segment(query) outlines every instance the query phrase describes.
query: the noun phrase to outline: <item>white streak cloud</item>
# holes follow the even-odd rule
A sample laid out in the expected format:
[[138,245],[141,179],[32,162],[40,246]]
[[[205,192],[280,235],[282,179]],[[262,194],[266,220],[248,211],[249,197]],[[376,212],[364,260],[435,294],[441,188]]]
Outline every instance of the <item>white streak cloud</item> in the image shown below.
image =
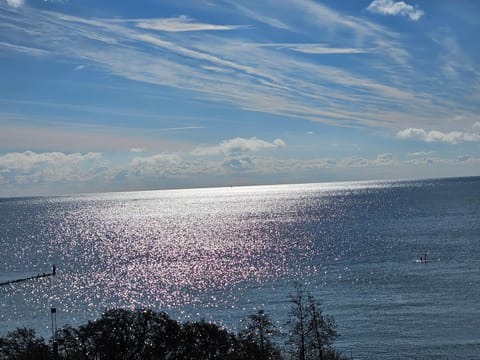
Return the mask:
[[35,56],[44,56],[49,54],[49,52],[45,50],[33,47],[28,46],[24,46],[16,44],[6,43],[8,42],[1,42],[0,40],[0,48],[4,48],[7,50],[12,50],[16,52],[28,55]]
[[[280,7],[270,2],[248,2],[250,11],[232,4],[242,14],[254,19],[254,13],[267,14],[270,19],[276,18],[287,25],[277,24],[280,29],[310,34],[306,39],[318,39],[319,43],[281,44],[276,36],[257,43],[256,30],[248,27],[237,36],[227,31],[213,31],[199,36],[193,31],[226,25],[213,25],[195,21],[187,17],[159,19],[91,19],[38,9],[39,16],[34,16],[32,12],[19,12],[14,24],[9,18],[0,18],[0,23],[9,30],[5,32],[10,45],[19,41],[24,48],[4,46],[7,51],[36,51],[25,45],[47,49],[59,56],[108,74],[161,87],[159,91],[177,90],[184,96],[205,102],[220,103],[232,108],[265,113],[341,126],[358,126],[398,129],[398,124],[403,123],[406,128],[423,121],[425,127],[432,127],[447,110],[458,108],[458,104],[449,100],[450,94],[433,95],[439,90],[422,89],[420,95],[409,82],[415,77],[421,85],[425,75],[414,71],[409,63],[412,51],[399,34],[385,27],[359,17],[350,16],[310,0],[283,0]],[[327,65],[314,54],[338,54],[346,59]],[[470,86],[458,93],[476,93]],[[372,74],[360,70],[372,66]],[[369,53],[364,56],[351,56],[362,52]],[[141,30],[147,27],[159,32]],[[300,18],[305,20],[300,23],[295,20]]]
[[368,52],[369,51],[364,49],[358,48],[340,48],[330,47],[323,44],[297,43],[299,44],[277,43],[279,44],[267,44],[261,45],[267,47],[275,47],[279,49],[287,49],[289,50],[307,54],[359,54]]
[[432,151],[420,151],[418,152],[413,152],[406,154],[410,157],[423,157],[429,155],[430,155],[434,152]]
[[245,26],[233,25],[218,25],[202,23],[193,22],[189,17],[183,15],[176,18],[150,19],[145,19],[137,20],[136,26],[143,29],[171,32],[178,32],[201,31],[218,31],[233,30],[245,28]]
[[412,21],[418,21],[425,13],[417,7],[408,4],[403,1],[396,2],[392,0],[373,0],[367,8],[368,11],[379,14],[397,16],[397,15],[409,17]]
[[250,10],[246,7],[239,5],[237,1],[235,1],[231,4],[247,16],[255,20],[263,23],[275,28],[292,31],[294,31],[294,29],[285,23],[275,18],[270,17],[260,13],[260,12]]

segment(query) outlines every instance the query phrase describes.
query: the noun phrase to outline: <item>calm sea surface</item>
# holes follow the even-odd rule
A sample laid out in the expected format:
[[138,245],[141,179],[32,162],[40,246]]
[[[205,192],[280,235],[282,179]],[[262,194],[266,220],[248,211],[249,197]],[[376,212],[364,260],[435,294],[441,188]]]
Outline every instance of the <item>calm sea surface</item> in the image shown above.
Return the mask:
[[[47,338],[50,333],[50,307],[56,306],[58,325],[79,325],[113,307],[148,307],[166,311],[173,317],[181,320],[202,318],[219,322],[233,330],[241,329],[241,320],[257,309],[263,308],[281,328],[285,328],[289,294],[293,293],[295,280],[301,282],[322,302],[324,312],[335,317],[340,335],[336,347],[357,359],[480,359],[480,178],[394,182],[375,182],[266,186],[103,194],[59,197],[0,199],[0,282],[51,271],[52,263],[57,266],[57,276],[0,287],[0,336],[19,326],[33,327]],[[422,264],[415,261],[427,251],[430,263]]]

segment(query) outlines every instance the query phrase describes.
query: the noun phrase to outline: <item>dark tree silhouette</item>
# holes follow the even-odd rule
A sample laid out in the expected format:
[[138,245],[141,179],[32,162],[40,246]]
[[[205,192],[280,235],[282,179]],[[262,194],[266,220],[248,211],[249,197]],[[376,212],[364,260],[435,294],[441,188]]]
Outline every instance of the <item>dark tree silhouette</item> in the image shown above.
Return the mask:
[[272,339],[277,333],[275,327],[268,316],[265,314],[264,310],[258,310],[256,313],[249,316],[246,328],[243,332],[240,333],[240,337],[251,343],[254,343],[258,345],[258,351],[255,355],[257,359],[272,359],[279,355],[275,351],[275,347]]
[[126,360],[149,359],[164,359],[171,355],[178,346],[180,327],[176,321],[171,319],[164,312],[158,313],[151,310],[138,309],[133,311],[118,309],[106,311],[100,319],[91,321],[77,329],[65,326],[59,333],[57,339],[59,346],[59,352],[69,359],[122,359]]
[[332,353],[330,347],[337,336],[336,327],[333,317],[323,315],[319,302],[310,294],[307,294],[307,300],[306,309],[308,312],[309,320],[307,324],[308,328],[307,347],[312,357],[320,360],[327,359],[328,354]]
[[47,360],[51,358],[49,348],[45,343],[44,339],[40,337],[37,338],[33,329],[21,328],[7,334],[6,338],[0,338],[0,358],[7,360]]
[[333,318],[328,316],[323,315],[319,302],[308,292],[306,292],[302,286],[296,284],[296,294],[290,296],[291,308],[289,313],[290,317],[288,324],[290,326],[289,341],[294,358],[301,360],[314,359],[322,360],[333,359],[341,355],[331,348],[332,343],[337,336],[336,325]]
[[[268,316],[261,310],[250,316],[245,330],[239,334],[231,333],[215,324],[202,321],[181,323],[169,318],[166,313],[142,309],[131,310],[115,309],[107,311],[98,319],[77,327],[65,326],[56,333],[58,352],[54,351],[53,340],[47,345],[42,337],[35,337],[35,330],[20,328],[0,339],[0,359],[11,360],[165,360],[188,360],[192,359],[205,360],[215,359],[234,360],[282,360],[282,354],[273,339],[276,331]],[[340,354],[331,348],[332,342],[337,335],[333,319],[323,315],[318,302],[298,286],[296,295],[291,297],[291,329],[289,339],[295,357],[299,359],[344,360]]]
[[181,332],[181,339],[179,351],[179,359],[197,359],[201,360],[214,359],[227,359],[231,357],[231,354],[235,352],[235,337],[224,329],[219,328],[216,324],[209,323],[202,320],[199,322],[188,322],[183,325]]
[[296,287],[296,295],[290,295],[291,308],[289,312],[290,318],[286,324],[290,326],[289,339],[289,343],[291,346],[292,354],[300,360],[306,360],[306,346],[308,327],[308,310],[306,304],[306,297],[305,292],[302,287],[297,284]]

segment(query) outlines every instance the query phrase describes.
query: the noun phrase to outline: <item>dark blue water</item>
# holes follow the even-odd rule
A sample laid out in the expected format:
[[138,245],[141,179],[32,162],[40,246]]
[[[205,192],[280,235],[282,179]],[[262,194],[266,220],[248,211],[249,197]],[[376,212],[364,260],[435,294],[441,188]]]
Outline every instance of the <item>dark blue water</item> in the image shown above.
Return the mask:
[[[165,311],[182,320],[203,318],[220,322],[232,329],[240,329],[242,318],[263,307],[283,330],[289,305],[288,300],[295,282],[300,282],[323,303],[324,312],[335,317],[341,337],[335,342],[338,349],[359,359],[480,359],[480,178],[440,180],[292,185],[105,194],[39,198],[0,199],[0,281],[49,272],[53,263],[57,266],[58,276],[0,287],[0,335],[19,326],[33,327],[46,337],[50,334],[50,306],[57,307],[59,324],[78,325],[98,316],[104,309],[114,307],[150,307]],[[429,261],[426,265],[416,262],[426,251]]]

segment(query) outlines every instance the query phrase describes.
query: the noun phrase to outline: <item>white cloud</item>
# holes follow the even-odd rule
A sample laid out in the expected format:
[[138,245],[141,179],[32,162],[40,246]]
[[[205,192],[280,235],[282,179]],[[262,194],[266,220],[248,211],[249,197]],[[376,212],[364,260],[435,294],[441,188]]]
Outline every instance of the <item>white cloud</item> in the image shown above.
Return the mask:
[[[441,68],[442,73],[447,79],[461,81],[463,87],[471,81],[477,81],[480,76],[477,65],[477,61],[469,55],[468,47],[467,49],[458,38],[449,34],[440,33],[438,34],[432,35],[432,39],[442,50],[437,59]],[[461,120],[466,117],[463,115],[456,115],[454,120]]]
[[393,154],[389,153],[384,153],[386,154],[382,154],[378,155],[376,159],[372,161],[372,165],[377,166],[386,166],[393,165],[394,161],[394,157]]
[[130,149],[131,152],[136,153],[141,153],[146,151],[146,149],[142,147],[134,147]]
[[59,152],[41,153],[37,153],[30,151],[26,151],[22,153],[10,153],[0,156],[0,171],[8,171],[16,170],[27,171],[40,165],[51,164],[64,164],[68,163],[73,164],[77,164],[86,161],[98,160],[102,155],[99,153],[92,153],[92,152],[84,154],[79,153],[67,154]]
[[74,68],[75,71],[79,71],[85,69],[85,65],[79,65]]
[[274,47],[280,49],[286,49],[302,53],[309,54],[359,54],[368,52],[367,50],[359,48],[336,48],[327,46],[323,44],[297,43],[299,44],[289,43],[274,43],[272,44],[263,44],[260,46],[269,47]]
[[376,158],[372,159],[368,159],[360,156],[355,156],[349,157],[342,159],[338,162],[338,166],[344,168],[353,168],[374,167],[378,167],[382,166],[386,167],[391,166],[399,162],[394,159],[393,154],[387,153],[385,154],[379,154]]
[[246,7],[241,5],[236,1],[234,1],[230,4],[234,6],[244,14],[249,17],[255,20],[266,24],[272,27],[285,30],[294,31],[294,29],[285,23],[275,18],[270,17],[256,11],[253,11]]
[[[384,107],[397,101],[412,100],[414,96],[395,87],[376,82],[337,67],[325,66],[305,59],[299,60],[289,51],[280,52],[275,48],[243,41],[222,38],[222,31],[199,38],[183,33],[180,40],[168,33],[145,33],[126,25],[130,20],[100,19],[88,19],[52,12],[44,12],[40,20],[24,17],[25,26],[33,24],[32,43],[43,45],[78,61],[91,63],[112,74],[134,80],[193,92],[203,100],[226,103],[237,108],[348,126],[358,122],[366,123],[370,126],[388,126],[384,116],[377,115],[378,111],[366,113],[351,111],[343,104],[364,101]],[[315,10],[317,15],[308,17],[315,25],[324,30],[325,25],[318,21],[318,17],[335,18],[328,23],[340,29],[345,27],[355,33],[360,32],[373,41],[377,37],[392,37],[388,30],[354,18],[342,16],[330,9],[310,1],[303,0],[299,3],[286,1],[292,9],[305,15],[311,10]],[[330,48],[316,44],[309,46],[300,44],[294,47],[296,52],[319,53],[349,53],[363,51],[352,47]],[[388,49],[394,47],[390,41],[386,41]],[[99,41],[103,50],[98,52]]]
[[128,172],[128,177],[138,179],[142,182],[170,180],[181,179],[187,179],[190,183],[194,183],[201,177],[207,177],[212,181],[217,177],[225,174],[225,170],[222,166],[222,161],[213,161],[206,159],[189,159],[187,154],[160,153],[152,156],[141,156],[134,158],[126,168]]
[[443,176],[451,174],[448,169],[462,170],[461,174],[478,174],[479,158],[469,155],[459,156],[455,158],[423,157],[406,160],[397,160],[393,154],[381,154],[370,159],[358,156],[345,158],[281,159],[271,157],[244,154],[232,157],[226,154],[213,160],[207,157],[192,157],[189,152],[169,153],[162,153],[151,156],[138,156],[128,163],[110,162],[98,153],[77,153],[69,154],[57,152],[41,153],[28,151],[21,153],[10,153],[0,156],[0,195],[29,192],[33,194],[44,193],[59,193],[85,191],[99,191],[130,188],[140,189],[187,186],[192,187],[215,184],[220,186],[240,182],[246,184],[283,181],[305,181],[305,174],[315,181],[325,181],[329,173],[333,179],[354,173],[358,177],[367,179],[394,174],[394,178],[412,171],[416,174],[421,174],[421,168],[429,174],[429,170],[440,171],[434,173]]
[[96,169],[103,168],[100,162],[102,155],[99,153],[89,153],[83,154],[79,153],[67,154],[59,152],[37,153],[30,151],[26,151],[22,153],[10,153],[0,156],[0,173],[3,177],[5,182],[22,184],[46,182],[75,182],[79,183],[91,180],[95,177]]
[[218,25],[194,22],[188,17],[183,15],[176,18],[148,19],[142,19],[136,20],[136,26],[143,29],[171,32],[203,31],[216,31],[235,30],[245,28],[245,26],[233,25]]
[[[162,153],[150,156],[139,156],[134,158],[130,163],[128,167],[128,177],[155,179],[184,179],[202,177],[214,178],[224,176],[235,173],[264,174],[269,174],[276,171],[274,166],[269,166],[260,158],[249,155],[268,149],[282,148],[286,146],[283,140],[279,139],[269,142],[255,138],[246,139],[242,138],[236,138],[223,141],[218,145],[206,147],[199,147],[190,152],[168,153]],[[277,162],[277,160],[271,160],[269,164]],[[214,161],[209,157],[214,156]]]
[[406,154],[410,157],[421,157],[425,156],[430,155],[435,152],[431,151],[420,151],[418,152],[413,152]]
[[397,137],[401,139],[407,139],[412,138],[421,140],[427,142],[442,142],[451,144],[455,144],[463,142],[475,142],[480,141],[480,133],[468,133],[460,131],[443,132],[434,130],[426,132],[426,130],[419,128],[408,128],[397,133]]
[[[260,112],[342,126],[395,127],[401,122],[408,127],[423,120],[430,127],[447,109],[458,108],[458,104],[446,101],[450,95],[436,97],[420,86],[422,94],[416,94],[409,81],[414,78],[421,82],[423,74],[411,73],[408,63],[412,49],[404,43],[403,37],[387,28],[361,18],[347,15],[310,0],[283,0],[278,7],[276,2],[247,2],[252,12],[265,14],[286,24],[282,29],[289,31],[289,26],[313,39],[334,45],[330,47],[322,44],[291,44],[288,52],[267,44],[275,44],[275,38],[266,39],[267,45],[255,42],[257,35],[246,31],[236,39],[224,31],[213,31],[200,37],[187,31],[176,33],[169,31],[152,33],[131,25],[142,22],[152,27],[158,19],[138,20],[90,19],[39,10],[41,16],[34,16],[32,12],[19,13],[14,23],[0,13],[0,23],[10,24],[11,31],[5,32],[8,40],[13,43],[20,37],[24,45],[29,44],[54,51],[56,55],[80,63],[91,64],[96,70],[135,81],[161,86],[161,91],[177,90],[191,98],[224,104],[232,108]],[[356,62],[355,66],[349,67],[346,59],[327,66],[310,55],[328,53],[344,55]],[[160,27],[180,30],[182,26],[203,25],[187,18],[173,18],[167,24],[160,22]],[[366,57],[347,55],[369,51],[367,64]],[[372,71],[367,75],[359,70],[372,65]],[[470,87],[465,87],[464,93],[477,93]],[[294,20],[301,18],[305,20],[299,23]]]
[[192,155],[202,156],[203,155],[215,155],[222,154],[228,156],[239,156],[243,154],[256,152],[267,149],[281,148],[286,146],[285,142],[281,139],[277,139],[272,142],[269,142],[253,137],[249,139],[237,137],[229,140],[222,141],[219,145],[206,147],[199,147],[192,151]]
[[163,174],[161,175],[165,176],[174,176],[180,174],[180,169],[184,169],[183,161],[180,155],[176,154],[157,154],[152,156],[146,157],[137,157],[132,160],[130,164],[133,172],[137,176],[151,176]]
[[3,42],[0,41],[0,48],[3,48],[7,50],[12,50],[19,53],[26,54],[32,56],[45,56],[49,54],[49,52],[45,50],[33,47],[25,46]]
[[24,0],[6,0],[7,4],[12,7],[17,8],[23,5],[24,4]]
[[254,161],[249,157],[243,157],[241,158],[236,158],[227,160],[223,163],[223,167],[227,168],[228,170],[237,171],[246,171],[250,170],[254,168]]
[[395,15],[408,16],[411,20],[415,21],[419,20],[425,13],[417,7],[408,4],[403,1],[396,2],[392,0],[373,0],[367,8],[368,11],[385,15],[390,15],[397,16]]

